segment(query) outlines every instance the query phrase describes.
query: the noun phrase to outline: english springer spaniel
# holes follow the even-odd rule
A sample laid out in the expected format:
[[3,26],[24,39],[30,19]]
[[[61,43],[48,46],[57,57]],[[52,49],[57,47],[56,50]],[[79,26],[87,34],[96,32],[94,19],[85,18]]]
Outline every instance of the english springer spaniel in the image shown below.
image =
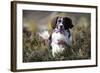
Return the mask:
[[52,22],[52,26],[53,30],[51,36],[51,42],[52,54],[54,58],[57,54],[59,54],[60,53],[61,55],[67,46],[71,46],[72,44],[72,35],[70,30],[73,26],[72,21],[70,18],[66,17],[57,17],[55,18],[54,18]]

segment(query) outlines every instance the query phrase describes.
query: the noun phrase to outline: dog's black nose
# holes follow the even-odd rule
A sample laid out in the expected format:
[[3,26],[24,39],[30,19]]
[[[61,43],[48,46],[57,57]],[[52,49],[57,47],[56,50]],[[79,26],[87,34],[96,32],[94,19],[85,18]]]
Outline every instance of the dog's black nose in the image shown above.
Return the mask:
[[61,28],[63,28],[62,24],[60,27]]
[[58,20],[58,22],[61,22],[61,20]]

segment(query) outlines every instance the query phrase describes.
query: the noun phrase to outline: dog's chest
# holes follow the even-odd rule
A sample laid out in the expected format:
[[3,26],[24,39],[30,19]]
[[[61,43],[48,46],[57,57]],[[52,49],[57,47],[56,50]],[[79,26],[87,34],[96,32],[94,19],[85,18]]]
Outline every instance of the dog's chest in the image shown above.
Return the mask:
[[62,33],[58,32],[59,33],[53,32],[52,37],[52,43],[59,45],[57,44],[61,41],[62,41],[66,43],[67,45],[71,46],[72,44],[72,38],[71,33],[70,33],[66,31],[65,30],[64,34],[60,34]]
[[52,42],[57,43],[60,41],[63,41],[67,40],[68,36],[68,33],[61,34],[60,32],[56,33],[55,31],[52,35]]

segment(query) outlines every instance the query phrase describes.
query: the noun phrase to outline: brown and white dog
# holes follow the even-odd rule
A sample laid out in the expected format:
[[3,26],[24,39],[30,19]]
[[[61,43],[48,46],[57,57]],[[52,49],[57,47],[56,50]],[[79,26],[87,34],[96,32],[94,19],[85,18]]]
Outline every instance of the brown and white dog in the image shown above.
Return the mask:
[[50,38],[51,42],[52,52],[53,57],[54,57],[58,54],[61,53],[59,54],[63,53],[63,52],[67,46],[71,46],[72,44],[72,36],[71,31],[70,31],[73,26],[72,21],[70,18],[66,17],[61,17],[57,16],[59,17],[55,17],[52,22],[52,26],[53,30],[51,34],[51,40]]

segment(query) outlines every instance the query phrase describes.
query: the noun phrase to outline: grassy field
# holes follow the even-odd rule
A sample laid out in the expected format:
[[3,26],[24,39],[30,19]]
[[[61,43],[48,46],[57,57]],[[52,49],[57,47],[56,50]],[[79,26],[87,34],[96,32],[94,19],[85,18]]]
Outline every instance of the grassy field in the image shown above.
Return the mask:
[[[23,62],[33,62],[48,61],[55,61],[70,60],[77,60],[86,59],[90,59],[91,57],[91,38],[90,25],[85,25],[87,26],[83,25],[80,26],[79,24],[81,23],[79,23],[72,29],[73,33],[72,31],[73,39],[73,43],[72,47],[67,48],[67,50],[62,54],[55,57],[57,58],[53,58],[52,54],[51,53],[51,49],[52,49],[49,44],[44,42],[44,40],[43,40],[35,33],[33,33],[30,31],[26,33],[27,32],[23,32]],[[30,37],[30,34],[32,38],[28,38]]]

